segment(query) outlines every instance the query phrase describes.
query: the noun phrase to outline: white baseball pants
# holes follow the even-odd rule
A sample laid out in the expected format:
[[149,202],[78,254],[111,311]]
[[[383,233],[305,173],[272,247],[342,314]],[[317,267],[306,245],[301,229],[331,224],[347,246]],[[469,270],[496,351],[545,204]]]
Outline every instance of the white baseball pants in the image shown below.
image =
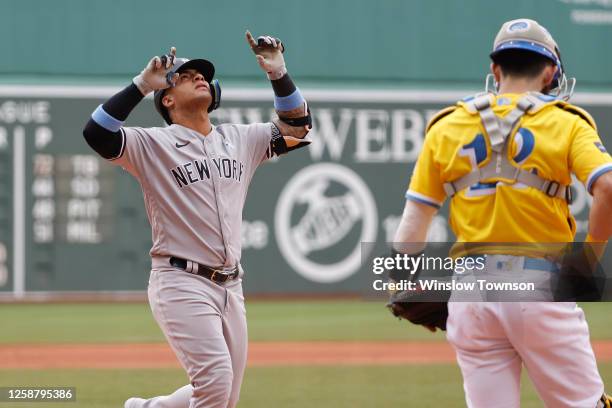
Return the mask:
[[458,363],[462,372],[467,405],[471,408],[520,408],[520,383],[521,369],[523,364],[540,397],[547,407],[564,408],[594,408],[604,389],[590,342],[588,326],[581,308],[572,302],[557,303],[549,302],[492,302],[486,303],[450,302],[446,336],[456,350]]

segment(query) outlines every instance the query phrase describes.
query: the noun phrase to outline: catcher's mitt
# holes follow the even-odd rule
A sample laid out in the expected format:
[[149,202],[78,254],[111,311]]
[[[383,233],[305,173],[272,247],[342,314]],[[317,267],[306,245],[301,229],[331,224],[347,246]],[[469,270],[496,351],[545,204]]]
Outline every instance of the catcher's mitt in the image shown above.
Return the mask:
[[448,316],[448,309],[446,301],[439,302],[423,301],[427,295],[423,292],[406,291],[395,292],[391,295],[387,306],[393,315],[401,319],[405,319],[414,324],[422,325],[434,332],[438,328],[444,331],[446,330],[446,324]]
[[612,408],[612,397],[608,395],[604,392],[604,393],[601,398],[598,402],[596,408]]
[[[390,298],[387,306],[393,315],[401,319],[405,319],[414,324],[422,325],[434,333],[438,327],[445,332],[448,313],[447,302],[451,295],[451,291],[443,291],[429,292],[421,289],[419,278],[421,272],[419,267],[419,270],[412,271],[405,269],[394,269],[389,272],[389,282],[411,281],[418,284],[413,290],[393,291],[390,292]],[[412,254],[403,254],[392,248],[392,257],[414,257],[418,258],[423,252]]]

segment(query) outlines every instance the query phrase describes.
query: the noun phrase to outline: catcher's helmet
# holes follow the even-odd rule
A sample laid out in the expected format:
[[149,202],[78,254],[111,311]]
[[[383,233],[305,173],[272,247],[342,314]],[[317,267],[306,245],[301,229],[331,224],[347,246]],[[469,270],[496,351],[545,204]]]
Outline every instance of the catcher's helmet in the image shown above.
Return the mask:
[[[568,91],[568,81],[565,74],[560,52],[557,44],[547,29],[534,20],[523,18],[505,22],[495,38],[490,58],[495,62],[497,56],[507,50],[523,50],[533,52],[541,55],[547,58],[554,63],[557,68],[551,87],[555,90],[557,95]],[[569,93],[570,95],[576,80],[572,79],[571,88]]]
[[[221,89],[218,80],[214,79],[215,70],[214,66],[210,61],[202,59],[195,59],[191,60],[184,58],[176,58],[173,67],[167,74],[167,80],[170,81],[173,75],[188,69],[193,69],[202,74],[205,80],[209,83],[212,100],[208,110],[209,113],[219,107],[221,98]],[[162,102],[166,89],[156,90],[154,94],[154,103],[157,111],[169,125],[172,124],[170,116],[167,109]]]

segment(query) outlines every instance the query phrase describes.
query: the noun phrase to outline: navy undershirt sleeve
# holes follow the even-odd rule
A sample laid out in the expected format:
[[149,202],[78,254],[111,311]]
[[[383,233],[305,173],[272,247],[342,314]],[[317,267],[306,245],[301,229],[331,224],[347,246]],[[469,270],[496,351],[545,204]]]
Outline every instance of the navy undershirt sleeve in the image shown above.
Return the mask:
[[[101,156],[107,159],[112,159],[118,157],[124,142],[123,139],[124,136],[121,130],[113,131],[109,130],[92,118],[90,118],[83,130],[83,135],[89,146]],[[118,121],[125,121],[130,113],[144,97],[138,88],[132,83],[105,102],[101,107],[106,114]]]

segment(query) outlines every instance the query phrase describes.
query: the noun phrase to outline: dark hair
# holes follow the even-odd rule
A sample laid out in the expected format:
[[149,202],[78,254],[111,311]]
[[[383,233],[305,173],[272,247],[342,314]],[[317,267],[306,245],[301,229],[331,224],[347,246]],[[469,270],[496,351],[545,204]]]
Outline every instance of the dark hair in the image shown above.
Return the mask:
[[547,65],[554,65],[554,62],[540,54],[530,51],[518,49],[509,49],[496,53],[492,59],[494,63],[499,65],[503,74],[511,77],[526,78],[537,77],[544,70]]

